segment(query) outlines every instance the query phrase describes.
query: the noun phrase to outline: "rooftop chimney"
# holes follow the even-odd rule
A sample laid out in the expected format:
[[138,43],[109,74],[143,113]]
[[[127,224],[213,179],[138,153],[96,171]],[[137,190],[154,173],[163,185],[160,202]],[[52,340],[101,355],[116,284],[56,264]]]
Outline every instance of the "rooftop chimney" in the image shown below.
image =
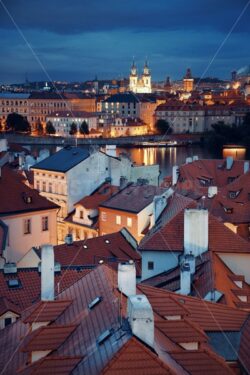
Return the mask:
[[193,161],[192,157],[188,157],[187,159],[186,157],[186,164],[192,163]]
[[217,196],[218,191],[218,187],[216,186],[209,186],[208,189],[208,198],[213,198],[216,194]]
[[154,346],[154,317],[152,308],[150,303],[145,295],[135,295],[133,296],[129,296],[128,301],[127,310],[128,320],[133,334],[148,345],[152,347]]
[[136,270],[134,262],[131,260],[132,261],[121,263],[119,263],[118,268],[118,289],[127,296],[135,295],[136,293]]
[[229,156],[226,158],[226,169],[229,170],[232,168],[234,160],[233,157]]
[[180,294],[189,295],[191,291],[191,272],[190,265],[189,263],[185,261],[182,265],[181,267],[180,278]]
[[184,214],[184,253],[187,254],[192,253],[195,257],[199,255],[208,250],[208,209],[185,209]]
[[72,233],[68,233],[65,237],[65,242],[68,246],[72,244],[73,242],[73,237]]
[[193,157],[193,161],[195,161],[199,160],[199,159],[198,155],[194,155]]
[[172,184],[173,186],[177,184],[178,179],[179,175],[179,167],[176,165],[172,167]]
[[42,246],[41,259],[41,300],[44,301],[54,300],[54,250],[52,245],[48,244]]
[[247,173],[249,170],[249,161],[245,161],[244,164],[244,173]]

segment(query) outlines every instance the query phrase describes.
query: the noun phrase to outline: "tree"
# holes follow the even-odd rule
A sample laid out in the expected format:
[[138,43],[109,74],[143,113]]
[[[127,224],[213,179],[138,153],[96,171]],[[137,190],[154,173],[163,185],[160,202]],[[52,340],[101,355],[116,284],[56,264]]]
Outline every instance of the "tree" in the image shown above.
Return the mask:
[[43,135],[43,130],[44,132],[43,127],[40,121],[38,119],[38,122],[36,124],[36,130],[38,135]]
[[156,125],[155,125],[158,132],[158,133],[163,135],[164,134],[170,134],[172,133],[172,129],[170,125],[169,126],[168,122],[162,119],[159,119],[156,123]]
[[84,120],[81,125],[80,128],[80,133],[86,135],[84,134],[89,134],[89,128],[88,123]]
[[75,135],[77,132],[77,125],[73,122],[71,125],[71,127],[69,133],[71,135]]
[[46,133],[49,134],[55,134],[56,132],[56,130],[51,121],[48,121],[46,124]]
[[17,113],[12,113],[7,116],[6,125],[6,130],[17,132],[26,132],[26,133],[31,131],[31,128],[29,123],[27,120],[27,118]]

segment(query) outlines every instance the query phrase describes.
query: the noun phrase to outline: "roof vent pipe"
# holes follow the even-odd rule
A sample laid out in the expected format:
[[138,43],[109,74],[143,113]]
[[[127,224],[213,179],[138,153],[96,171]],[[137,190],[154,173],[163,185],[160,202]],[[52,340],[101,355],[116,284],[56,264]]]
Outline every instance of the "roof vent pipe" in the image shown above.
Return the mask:
[[49,244],[44,244],[46,245],[42,245],[41,258],[41,300],[43,301],[47,301],[54,300],[54,251],[53,246]]

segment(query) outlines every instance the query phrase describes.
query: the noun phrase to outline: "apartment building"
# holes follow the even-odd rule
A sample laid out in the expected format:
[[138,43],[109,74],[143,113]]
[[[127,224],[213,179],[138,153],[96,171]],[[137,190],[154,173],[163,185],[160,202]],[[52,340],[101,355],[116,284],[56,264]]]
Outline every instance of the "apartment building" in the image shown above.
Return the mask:
[[116,232],[122,228],[126,228],[138,242],[142,239],[152,225],[154,225],[155,218],[154,207],[154,197],[164,195],[166,189],[150,185],[142,185],[130,184],[105,202],[99,206],[99,230],[101,235]]
[[23,177],[13,170],[6,164],[1,168],[0,189],[0,214],[1,230],[0,263],[2,267],[5,262],[17,262],[34,246],[39,246],[44,243],[48,243],[57,244],[57,232],[56,227],[58,206],[38,194],[38,192],[25,185],[23,181]]
[[89,131],[97,129],[98,125],[98,117],[95,112],[75,111],[57,111],[52,113],[46,117],[46,122],[50,121],[53,125],[56,131],[56,135],[63,136],[68,136],[70,133],[72,122],[77,126],[77,131],[79,135],[80,131],[80,126],[84,121],[88,126]]
[[96,112],[96,100],[93,96],[80,93],[65,93],[41,91],[39,92],[33,92],[29,94],[17,93],[0,93],[0,119],[4,122],[6,121],[8,114],[15,112],[26,117],[33,130],[38,123],[45,125],[47,116],[56,111],[77,111]]

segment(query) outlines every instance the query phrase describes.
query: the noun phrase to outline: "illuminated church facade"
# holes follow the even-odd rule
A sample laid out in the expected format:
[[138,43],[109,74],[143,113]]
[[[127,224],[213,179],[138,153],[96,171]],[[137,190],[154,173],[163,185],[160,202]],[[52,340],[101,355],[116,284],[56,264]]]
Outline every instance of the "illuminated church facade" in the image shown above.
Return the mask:
[[134,61],[133,61],[130,72],[129,81],[129,90],[135,93],[151,93],[152,91],[151,80],[151,76],[150,69],[149,69],[147,61],[146,61],[144,66],[142,75],[140,77],[138,74],[137,68]]

